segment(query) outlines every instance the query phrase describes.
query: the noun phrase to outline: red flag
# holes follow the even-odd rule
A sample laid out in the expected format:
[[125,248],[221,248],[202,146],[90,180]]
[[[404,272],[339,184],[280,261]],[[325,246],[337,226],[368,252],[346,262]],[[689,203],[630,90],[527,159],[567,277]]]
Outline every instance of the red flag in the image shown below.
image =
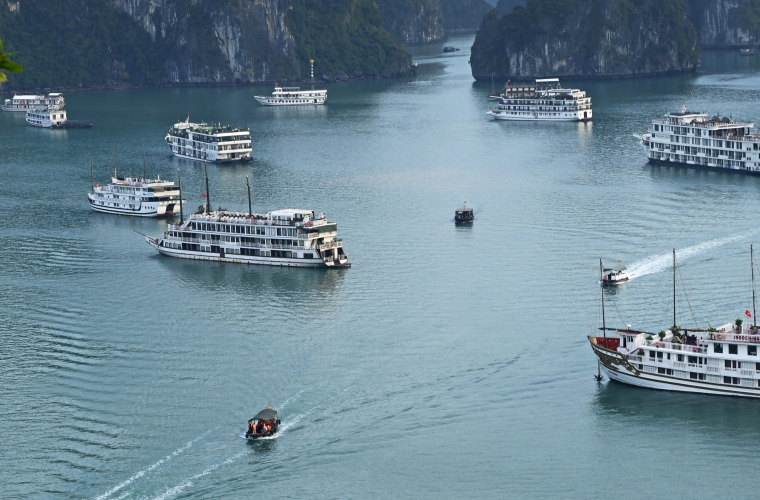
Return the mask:
[[751,312],[749,310],[745,310],[745,314],[746,316],[751,318],[752,316]]
[[206,198],[207,196],[207,194],[206,193],[202,193],[202,197]]

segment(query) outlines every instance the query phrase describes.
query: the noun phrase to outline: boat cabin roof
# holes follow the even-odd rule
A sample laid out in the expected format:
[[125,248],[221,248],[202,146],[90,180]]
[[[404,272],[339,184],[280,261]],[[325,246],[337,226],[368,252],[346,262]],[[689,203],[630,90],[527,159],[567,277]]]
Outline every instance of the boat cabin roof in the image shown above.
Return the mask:
[[458,213],[468,213],[473,211],[473,209],[471,208],[459,208],[455,211]]
[[40,95],[14,95],[13,99],[26,100],[42,98],[44,98],[44,96]]
[[624,265],[623,264],[619,264],[612,266],[603,268],[603,271],[622,271],[627,269],[628,268]]
[[248,420],[249,423],[255,420],[270,420],[275,419],[277,415],[277,411],[272,409],[266,409],[261,411],[252,418]]
[[270,211],[269,215],[274,218],[283,218],[287,219],[300,218],[302,217],[295,217],[299,215],[313,217],[313,211],[309,210],[299,209],[280,209],[282,210]]

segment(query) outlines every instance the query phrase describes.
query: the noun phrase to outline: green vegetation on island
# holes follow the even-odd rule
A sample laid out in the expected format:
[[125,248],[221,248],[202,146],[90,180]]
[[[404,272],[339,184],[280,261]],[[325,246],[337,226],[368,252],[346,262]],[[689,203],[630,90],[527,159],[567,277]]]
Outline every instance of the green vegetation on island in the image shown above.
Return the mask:
[[332,76],[342,73],[349,76],[362,75],[375,75],[392,76],[407,72],[411,65],[411,57],[404,48],[392,40],[388,32],[383,29],[380,12],[374,0],[293,0],[292,8],[285,16],[286,25],[296,42],[296,51],[302,76],[309,76],[309,59],[315,59],[315,78],[324,74]]

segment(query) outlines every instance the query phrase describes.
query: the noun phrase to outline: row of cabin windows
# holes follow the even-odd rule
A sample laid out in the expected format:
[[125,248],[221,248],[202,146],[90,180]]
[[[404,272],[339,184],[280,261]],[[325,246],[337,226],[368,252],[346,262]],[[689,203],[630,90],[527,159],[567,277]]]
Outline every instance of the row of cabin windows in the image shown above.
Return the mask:
[[[743,385],[741,382],[741,378],[737,377],[723,376],[723,384],[738,385]],[[702,373],[693,372],[689,372],[689,378],[695,380],[706,380],[706,374]],[[666,368],[659,367],[657,371],[659,374],[672,375],[674,374],[674,370]],[[754,380],[750,379],[753,380],[750,383],[753,387],[755,384]],[[757,386],[760,387],[760,380],[757,381]],[[641,368],[641,365],[638,366]]]
[[239,225],[191,222],[191,229],[195,231],[226,232],[226,233],[249,234],[279,236],[287,236],[294,237],[298,236],[296,228],[280,228]]
[[[747,345],[747,355],[752,356],[757,356],[757,345]],[[738,344],[727,344],[728,348],[728,354],[738,355]],[[713,353],[724,353],[724,347],[722,343],[713,343]]]

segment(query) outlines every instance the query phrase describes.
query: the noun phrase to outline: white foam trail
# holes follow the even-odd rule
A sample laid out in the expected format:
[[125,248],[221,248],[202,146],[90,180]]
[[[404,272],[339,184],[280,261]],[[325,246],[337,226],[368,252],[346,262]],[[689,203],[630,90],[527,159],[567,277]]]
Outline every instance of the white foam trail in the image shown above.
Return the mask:
[[[190,448],[193,444],[201,439],[211,431],[209,430],[204,433],[200,436],[190,441],[182,447],[176,450],[171,454],[163,458],[146,468],[138,472],[102,495],[96,497],[96,500],[104,500],[146,474]],[[122,496],[118,498],[124,498]]]
[[193,484],[193,481],[209,474],[223,465],[232,463],[239,458],[251,452],[247,450],[228,458],[224,461],[209,467],[200,473],[193,476],[185,480],[180,484],[169,489],[157,496],[153,497],[153,500],[166,500],[180,493],[185,489]]
[[[658,255],[652,256],[634,263],[628,267],[627,273],[630,280],[643,276],[663,271],[672,266],[672,253],[669,252]],[[747,238],[758,231],[750,231],[741,234],[717,239],[705,242],[689,247],[677,251],[677,260],[682,261],[720,246]]]

